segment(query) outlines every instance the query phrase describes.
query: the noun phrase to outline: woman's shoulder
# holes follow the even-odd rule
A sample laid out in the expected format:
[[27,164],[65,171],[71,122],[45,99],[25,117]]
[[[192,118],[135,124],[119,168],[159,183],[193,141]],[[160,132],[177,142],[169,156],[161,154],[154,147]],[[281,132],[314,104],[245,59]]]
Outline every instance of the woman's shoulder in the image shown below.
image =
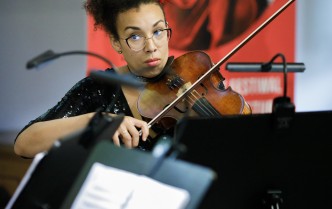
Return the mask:
[[[98,101],[103,101],[107,102],[107,101],[111,100],[112,96],[117,90],[117,86],[115,85],[110,85],[109,83],[101,81],[88,75],[77,82],[70,88],[62,99],[61,101],[66,105],[67,101],[72,101],[69,103],[82,103],[86,104],[95,103]],[[115,70],[109,69],[105,70],[109,72],[111,72]]]
[[[95,78],[91,76],[91,72],[90,74],[80,80],[73,86],[71,90],[77,89],[80,88],[85,88],[90,87],[88,88],[95,87],[99,87],[97,88],[103,87],[107,87],[104,82],[100,82],[101,80],[102,79]],[[112,68],[108,68],[103,71],[107,72],[116,73],[116,71]]]

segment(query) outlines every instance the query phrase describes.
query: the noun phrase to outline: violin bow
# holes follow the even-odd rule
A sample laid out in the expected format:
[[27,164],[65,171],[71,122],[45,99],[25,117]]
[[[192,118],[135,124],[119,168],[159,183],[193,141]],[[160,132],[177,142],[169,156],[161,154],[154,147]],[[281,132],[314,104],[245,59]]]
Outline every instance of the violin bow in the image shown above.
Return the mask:
[[226,61],[234,54],[244,45],[249,41],[258,33],[280,14],[289,6],[294,2],[296,1],[294,0],[289,0],[258,27],[252,32],[242,41],[232,50],[227,54],[217,63],[209,70],[204,74],[188,88],[179,96],[171,103],[157,115],[152,119],[149,121],[148,126],[150,128],[157,121],[167,113],[184,97],[193,89],[197,86],[208,76],[213,73],[216,69],[218,70],[221,65]]

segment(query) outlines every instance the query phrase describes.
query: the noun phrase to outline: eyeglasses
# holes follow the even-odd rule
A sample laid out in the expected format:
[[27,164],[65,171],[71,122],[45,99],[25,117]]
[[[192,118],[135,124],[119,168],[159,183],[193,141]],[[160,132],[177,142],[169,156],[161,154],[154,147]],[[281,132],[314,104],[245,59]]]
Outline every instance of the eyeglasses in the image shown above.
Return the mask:
[[170,39],[172,31],[171,28],[166,28],[164,29],[160,29],[156,30],[150,38],[148,38],[142,35],[138,34],[131,35],[131,36],[122,40],[125,40],[129,48],[133,50],[134,51],[139,51],[143,49],[146,45],[146,41],[149,39],[152,39],[154,43],[157,47],[161,47],[164,43]]

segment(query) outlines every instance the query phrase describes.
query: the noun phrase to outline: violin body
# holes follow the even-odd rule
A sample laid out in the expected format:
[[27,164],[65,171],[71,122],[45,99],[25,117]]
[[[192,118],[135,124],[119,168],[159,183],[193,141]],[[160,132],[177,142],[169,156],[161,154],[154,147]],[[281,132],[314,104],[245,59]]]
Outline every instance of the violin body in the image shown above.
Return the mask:
[[[156,82],[151,82],[146,84],[145,89],[141,92],[137,102],[137,108],[142,117],[148,120],[155,117],[184,92],[206,72],[213,66],[211,59],[207,54],[201,51],[193,51],[182,55],[175,59],[165,71],[164,75]],[[158,123],[163,125],[167,129],[175,125],[176,121],[185,116],[220,117],[224,115],[241,114],[251,114],[251,109],[242,96],[238,92],[233,91],[231,87],[224,88],[223,82],[224,78],[219,71],[215,71],[206,78],[192,90],[180,99],[178,103],[159,119]]]

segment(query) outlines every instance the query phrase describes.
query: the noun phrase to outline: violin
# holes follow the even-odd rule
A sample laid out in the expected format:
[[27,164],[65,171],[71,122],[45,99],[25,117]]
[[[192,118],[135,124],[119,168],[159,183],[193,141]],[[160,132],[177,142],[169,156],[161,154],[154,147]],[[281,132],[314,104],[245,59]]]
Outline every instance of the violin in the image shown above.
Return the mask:
[[[240,114],[251,114],[251,108],[241,95],[233,90],[231,87],[225,88],[223,83],[224,78],[220,72],[216,71],[210,75],[194,89],[186,94],[181,95],[207,71],[213,66],[211,59],[204,51],[191,51],[176,58],[170,57],[162,74],[157,82],[151,82],[147,83],[144,90],[140,93],[137,104],[137,109],[143,119],[150,120],[155,117],[166,108],[177,98],[181,98],[181,100],[171,108],[156,122],[165,129],[171,128],[180,119],[185,116],[214,117],[222,117],[223,115]],[[151,101],[155,102],[151,106]]]
[[[224,78],[219,71],[219,67],[252,38],[292,3],[296,0],[290,0],[285,4],[261,25],[248,36],[223,58],[218,63],[213,64],[209,56],[205,53],[201,51],[192,51],[182,55],[175,59],[171,56],[162,73],[158,78],[156,82],[150,82],[146,84],[145,89],[141,92],[137,101],[137,109],[142,118],[149,121],[148,126],[150,127],[155,124],[161,125],[164,129],[168,129],[174,126],[179,119],[185,116],[216,117],[222,117],[223,115],[242,114],[252,114],[250,106],[239,93],[231,89],[231,87],[225,88],[223,84]],[[153,100],[154,105],[150,105]]]

